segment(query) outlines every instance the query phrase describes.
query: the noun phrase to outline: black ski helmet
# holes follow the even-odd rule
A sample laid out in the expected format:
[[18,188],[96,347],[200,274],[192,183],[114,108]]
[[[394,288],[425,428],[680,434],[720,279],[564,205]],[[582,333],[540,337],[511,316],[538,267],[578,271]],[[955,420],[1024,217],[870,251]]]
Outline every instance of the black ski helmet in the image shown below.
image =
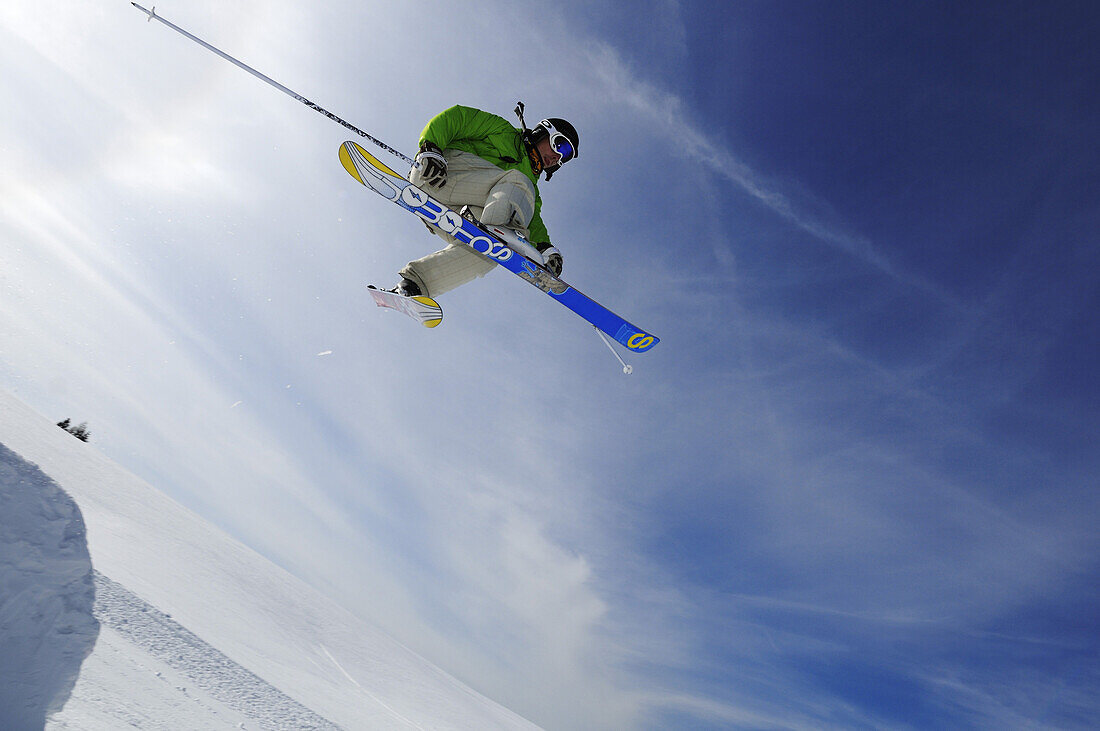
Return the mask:
[[552,134],[561,134],[568,140],[574,152],[562,161],[553,166],[545,168],[547,175],[546,180],[550,180],[552,175],[565,163],[579,156],[579,136],[574,126],[564,119],[558,118],[546,118],[531,130],[530,143],[532,147],[542,139],[548,137]]

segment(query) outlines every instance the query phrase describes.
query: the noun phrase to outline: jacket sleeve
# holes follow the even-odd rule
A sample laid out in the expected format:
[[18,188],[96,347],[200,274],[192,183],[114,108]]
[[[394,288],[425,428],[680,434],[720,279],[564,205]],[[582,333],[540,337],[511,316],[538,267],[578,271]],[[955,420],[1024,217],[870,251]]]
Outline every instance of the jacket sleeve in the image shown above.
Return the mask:
[[444,150],[457,140],[475,140],[482,139],[497,131],[501,121],[497,115],[466,106],[456,105],[438,114],[429,121],[421,133],[419,143],[431,142]]
[[547,229],[541,217],[541,197],[536,194],[534,214],[528,227],[529,235],[529,240],[533,243],[551,243]]

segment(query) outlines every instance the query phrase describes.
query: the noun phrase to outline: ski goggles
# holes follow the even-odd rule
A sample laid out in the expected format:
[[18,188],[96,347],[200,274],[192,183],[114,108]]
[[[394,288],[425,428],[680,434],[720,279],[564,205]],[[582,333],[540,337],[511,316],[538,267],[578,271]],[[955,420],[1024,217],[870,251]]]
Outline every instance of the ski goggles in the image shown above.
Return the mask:
[[560,160],[559,165],[564,164],[574,158],[576,154],[575,148],[573,144],[565,134],[557,130],[549,120],[543,119],[540,126],[547,130],[549,137],[549,142],[552,149],[560,155]]

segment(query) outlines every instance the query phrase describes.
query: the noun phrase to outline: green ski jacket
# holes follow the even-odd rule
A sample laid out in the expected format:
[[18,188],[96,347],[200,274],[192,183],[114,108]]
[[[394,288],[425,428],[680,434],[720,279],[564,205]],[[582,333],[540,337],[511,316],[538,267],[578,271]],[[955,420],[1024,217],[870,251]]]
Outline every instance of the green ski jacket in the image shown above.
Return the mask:
[[528,228],[532,243],[550,243],[550,238],[541,217],[541,198],[538,191],[538,175],[533,168],[523,143],[522,131],[500,116],[470,107],[456,105],[440,113],[430,120],[420,135],[419,143],[431,142],[441,149],[451,148],[474,154],[504,170],[518,170],[531,180],[535,188],[534,214]]

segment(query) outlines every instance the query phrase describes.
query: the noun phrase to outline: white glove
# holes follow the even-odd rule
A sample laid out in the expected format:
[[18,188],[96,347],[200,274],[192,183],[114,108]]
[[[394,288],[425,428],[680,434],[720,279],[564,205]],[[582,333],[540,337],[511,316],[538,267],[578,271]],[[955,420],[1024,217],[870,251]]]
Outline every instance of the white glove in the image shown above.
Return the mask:
[[415,161],[420,170],[420,175],[424,182],[435,187],[442,187],[446,184],[447,172],[447,162],[439,148],[431,142],[426,141],[421,145],[419,153],[415,156]]
[[555,247],[548,243],[535,244],[544,260],[544,267],[556,276],[560,276],[563,266],[563,258],[561,252]]

